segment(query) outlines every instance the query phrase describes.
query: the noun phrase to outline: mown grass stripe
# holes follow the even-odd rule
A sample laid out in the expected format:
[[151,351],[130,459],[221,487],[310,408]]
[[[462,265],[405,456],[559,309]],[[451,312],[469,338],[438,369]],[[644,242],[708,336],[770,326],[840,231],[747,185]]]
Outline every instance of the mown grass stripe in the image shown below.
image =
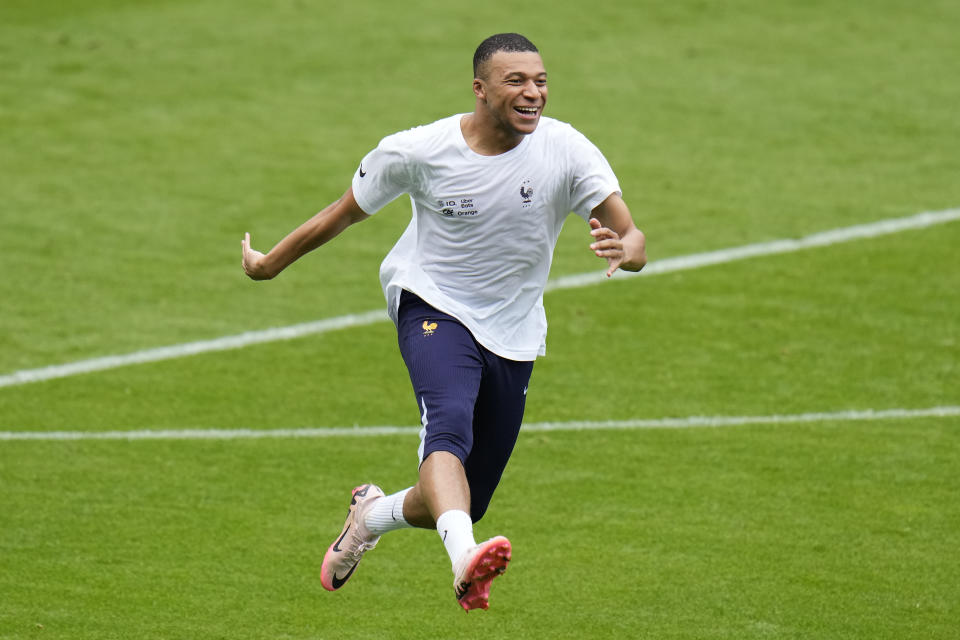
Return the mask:
[[[211,352],[239,349],[247,346],[297,338],[386,321],[388,317],[384,309],[365,312],[283,327],[254,331],[212,339],[143,350],[121,355],[112,355],[45,367],[17,371],[0,376],[0,388],[21,385],[128,366],[168,360]],[[655,275],[732,262],[755,257],[781,254],[928,227],[960,220],[960,208],[934,212],[925,212],[905,217],[846,227],[813,234],[799,239],[784,239],[707,252],[674,257],[652,262],[636,275],[618,271],[614,278]],[[566,289],[595,285],[608,279],[603,271],[554,278],[548,282],[547,291]]]

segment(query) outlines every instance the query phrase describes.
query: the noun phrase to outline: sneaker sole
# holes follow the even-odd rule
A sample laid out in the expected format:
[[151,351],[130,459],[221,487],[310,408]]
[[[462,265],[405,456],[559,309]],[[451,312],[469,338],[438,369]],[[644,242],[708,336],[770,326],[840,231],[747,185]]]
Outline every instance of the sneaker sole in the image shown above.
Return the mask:
[[467,592],[457,600],[466,612],[480,607],[485,610],[489,608],[489,593],[492,580],[498,576],[504,573],[511,558],[511,545],[508,539],[500,535],[484,542],[465,572],[466,577],[471,582]]

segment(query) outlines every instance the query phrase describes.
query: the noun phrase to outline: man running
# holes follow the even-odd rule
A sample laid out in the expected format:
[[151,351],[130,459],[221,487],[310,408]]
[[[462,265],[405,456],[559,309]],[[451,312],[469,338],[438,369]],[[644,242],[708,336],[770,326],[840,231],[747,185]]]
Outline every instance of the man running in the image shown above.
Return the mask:
[[339,590],[353,574],[361,558],[387,532],[406,527],[437,528],[453,567],[455,596],[463,609],[488,608],[490,582],[505,570],[512,554],[509,540],[499,535],[477,545],[472,527],[484,514],[518,438],[533,361],[545,353],[546,321],[542,300],[555,245],[564,221],[571,211],[589,223],[592,251],[607,262],[607,277],[619,269],[639,271],[646,262],[644,234],[635,226],[611,167],[598,149],[570,125],[542,116],[547,97],[547,74],[537,48],[520,34],[497,34],[483,41],[474,54],[474,110],[389,136],[363,158],[345,194],[288,235],[266,255],[251,248],[249,233],[242,242],[243,269],[254,280],[271,279],[300,257],[327,242],[351,225],[367,219],[403,193],[411,197],[412,221],[381,265],[380,278],[421,416],[418,482],[389,496],[372,483],[354,488],[345,525],[324,556],[320,580],[327,590]]

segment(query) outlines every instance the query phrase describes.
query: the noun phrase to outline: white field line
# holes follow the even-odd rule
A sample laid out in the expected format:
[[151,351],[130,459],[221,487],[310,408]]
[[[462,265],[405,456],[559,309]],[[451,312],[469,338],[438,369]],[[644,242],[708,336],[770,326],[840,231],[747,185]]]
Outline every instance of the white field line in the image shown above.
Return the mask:
[[[523,425],[523,432],[710,428],[756,425],[778,425],[807,423],[866,421],[954,417],[960,416],[960,406],[942,406],[922,409],[854,410],[831,412],[757,416],[694,416],[677,418],[643,419],[615,421],[577,421],[532,423]],[[147,430],[93,432],[74,431],[24,432],[0,431],[0,441],[66,441],[89,440],[133,441],[152,440],[214,440],[370,437],[400,435],[417,436],[421,426],[372,426],[364,427],[302,428],[298,429],[215,429]]]
[[[797,239],[782,239],[707,252],[674,257],[652,262],[639,273],[617,272],[614,277],[629,277],[646,276],[681,271],[737,261],[754,257],[788,253],[820,247],[929,227],[960,220],[960,208],[935,212],[925,212],[901,218],[891,219],[835,229],[810,235]],[[604,271],[562,277],[549,281],[546,291],[586,286],[607,280]]]
[[376,310],[357,314],[352,314],[306,323],[245,333],[213,339],[155,348],[119,355],[113,355],[40,368],[17,371],[0,377],[0,387],[14,386],[134,365],[174,359],[204,353],[237,349],[252,345],[276,341],[293,339],[308,335],[324,333],[334,330],[367,325],[390,319],[385,310]]
[[[363,326],[387,320],[388,316],[382,309],[301,324],[250,332],[208,340],[180,344],[32,369],[21,370],[0,376],[0,388],[38,382],[127,366],[174,359],[203,353],[236,349],[251,345],[290,339],[347,328]],[[784,239],[701,253],[675,257],[652,262],[636,275],[618,271],[614,278],[655,275],[732,262],[754,257],[786,253],[918,229],[960,220],[960,208],[934,212],[925,212],[905,217],[840,228],[795,239]],[[549,291],[594,285],[607,280],[603,271],[560,277],[549,281],[545,290]]]

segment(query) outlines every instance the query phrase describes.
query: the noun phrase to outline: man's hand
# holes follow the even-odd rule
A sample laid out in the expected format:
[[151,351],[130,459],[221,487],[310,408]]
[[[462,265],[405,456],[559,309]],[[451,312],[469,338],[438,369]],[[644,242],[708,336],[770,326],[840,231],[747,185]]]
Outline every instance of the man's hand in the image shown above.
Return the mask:
[[246,233],[242,243],[242,266],[247,276],[254,280],[266,280],[271,279],[275,276],[267,271],[265,264],[266,255],[251,248],[250,243],[250,234]]
[[594,251],[597,256],[606,259],[608,264],[608,270],[606,274],[608,278],[619,268],[624,258],[624,250],[622,241],[619,235],[611,229],[602,226],[599,220],[592,218],[589,221],[594,242],[590,244],[590,249]]
[[619,193],[614,193],[592,210],[593,217],[589,221],[594,242],[590,244],[590,248],[599,257],[606,259],[608,264],[607,277],[611,277],[617,269],[628,271],[640,271],[647,262],[645,236],[634,224],[628,208]]

